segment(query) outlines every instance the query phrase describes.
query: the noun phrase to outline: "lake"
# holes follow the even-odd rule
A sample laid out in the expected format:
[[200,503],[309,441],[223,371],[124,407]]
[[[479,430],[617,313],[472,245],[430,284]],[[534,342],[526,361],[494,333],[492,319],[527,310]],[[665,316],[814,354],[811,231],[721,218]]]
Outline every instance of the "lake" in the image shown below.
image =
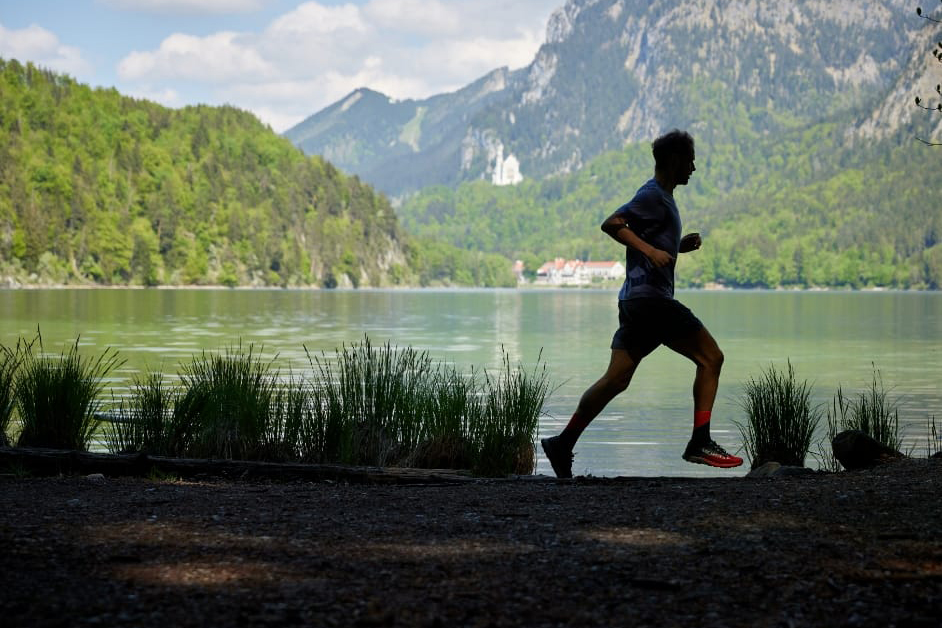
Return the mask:
[[[61,352],[79,336],[82,351],[95,352],[112,346],[128,361],[109,383],[119,394],[141,368],[176,373],[179,365],[200,352],[253,343],[262,354],[296,370],[310,368],[304,350],[331,353],[342,344],[360,342],[367,335],[375,345],[385,342],[428,351],[434,359],[456,364],[462,370],[499,367],[503,351],[530,369],[541,358],[554,388],[539,427],[543,436],[558,432],[567,421],[584,389],[602,374],[608,360],[610,338],[617,325],[616,290],[556,289],[506,290],[370,290],[53,289],[0,291],[0,343],[10,345],[41,330],[46,351]],[[743,383],[773,365],[782,370],[790,360],[799,379],[813,383],[814,402],[829,405],[839,385],[852,394],[868,389],[876,366],[891,397],[897,401],[906,444],[925,452],[929,416],[942,420],[942,293],[890,292],[680,291],[677,296],[703,320],[725,352],[726,359],[712,425],[713,437],[733,453],[743,442],[735,423],[745,419],[740,404]],[[586,432],[577,446],[574,472],[605,476],[729,476],[743,473],[691,465],[680,459],[691,429],[693,364],[663,347],[644,360],[627,392],[615,399]],[[536,472],[552,473],[541,453]]]

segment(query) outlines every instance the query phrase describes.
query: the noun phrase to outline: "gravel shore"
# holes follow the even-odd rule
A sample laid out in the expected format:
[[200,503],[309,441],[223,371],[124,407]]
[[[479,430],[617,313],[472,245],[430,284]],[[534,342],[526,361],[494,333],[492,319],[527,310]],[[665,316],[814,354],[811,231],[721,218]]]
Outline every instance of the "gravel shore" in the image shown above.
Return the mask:
[[540,478],[446,484],[376,485],[333,482],[186,482],[104,477],[0,478],[0,623],[7,628],[55,626],[136,626],[146,628],[189,626],[783,626],[942,626],[942,461],[907,460],[868,471],[759,479],[585,478],[568,481]]

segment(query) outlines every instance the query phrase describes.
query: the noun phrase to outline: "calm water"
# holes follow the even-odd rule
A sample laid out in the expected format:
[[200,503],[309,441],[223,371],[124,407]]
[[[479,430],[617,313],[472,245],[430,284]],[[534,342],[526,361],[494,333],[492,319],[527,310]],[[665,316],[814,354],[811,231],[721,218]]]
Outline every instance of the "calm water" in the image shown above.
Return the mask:
[[[238,343],[253,343],[284,367],[308,368],[303,348],[331,353],[343,343],[359,342],[367,334],[376,345],[386,341],[429,351],[432,357],[462,367],[499,367],[502,349],[516,361],[532,366],[541,354],[555,390],[546,405],[540,433],[555,433],[565,424],[583,390],[604,371],[617,318],[615,290],[421,290],[379,291],[123,290],[0,290],[0,342],[8,345],[41,329],[47,351],[61,351],[78,336],[84,351],[116,347],[127,362],[111,383],[119,393],[136,371],[146,369],[175,373],[179,365],[204,349],[215,350]],[[851,393],[868,388],[875,364],[892,396],[898,400],[907,442],[925,450],[927,417],[933,415],[942,422],[942,293],[712,292],[691,292],[678,295],[708,326],[727,356],[714,415],[713,436],[733,452],[742,444],[735,422],[744,420],[740,404],[742,383],[773,364],[783,369],[790,359],[799,378],[813,382],[815,402],[829,403],[840,384]],[[642,363],[630,388],[589,427],[578,446],[574,471],[599,475],[725,475],[742,473],[690,465],[679,459],[692,425],[691,385],[695,366],[663,347]],[[538,472],[551,473],[545,459],[539,457]]]

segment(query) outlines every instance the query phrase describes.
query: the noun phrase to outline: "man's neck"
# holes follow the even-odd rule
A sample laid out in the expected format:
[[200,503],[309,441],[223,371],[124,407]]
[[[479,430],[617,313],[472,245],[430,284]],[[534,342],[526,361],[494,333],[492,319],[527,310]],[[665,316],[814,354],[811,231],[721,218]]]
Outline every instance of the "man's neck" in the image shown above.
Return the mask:
[[659,186],[667,193],[672,196],[673,191],[676,187],[676,183],[673,178],[666,172],[659,170],[655,170],[655,179]]

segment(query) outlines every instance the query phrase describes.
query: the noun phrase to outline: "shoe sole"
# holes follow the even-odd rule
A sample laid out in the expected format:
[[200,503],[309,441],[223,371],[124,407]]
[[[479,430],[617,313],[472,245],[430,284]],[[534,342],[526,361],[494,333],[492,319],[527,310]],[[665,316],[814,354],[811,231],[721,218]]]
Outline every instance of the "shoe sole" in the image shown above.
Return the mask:
[[701,464],[717,468],[732,468],[740,466],[744,463],[742,459],[738,459],[734,461],[719,461],[697,456],[685,456],[684,460],[692,463]]
[[550,439],[541,439],[541,447],[543,450],[544,454],[551,464],[552,468],[558,479],[570,479],[573,477],[571,471],[567,476],[565,473],[561,474],[554,463],[547,449],[546,442]]

